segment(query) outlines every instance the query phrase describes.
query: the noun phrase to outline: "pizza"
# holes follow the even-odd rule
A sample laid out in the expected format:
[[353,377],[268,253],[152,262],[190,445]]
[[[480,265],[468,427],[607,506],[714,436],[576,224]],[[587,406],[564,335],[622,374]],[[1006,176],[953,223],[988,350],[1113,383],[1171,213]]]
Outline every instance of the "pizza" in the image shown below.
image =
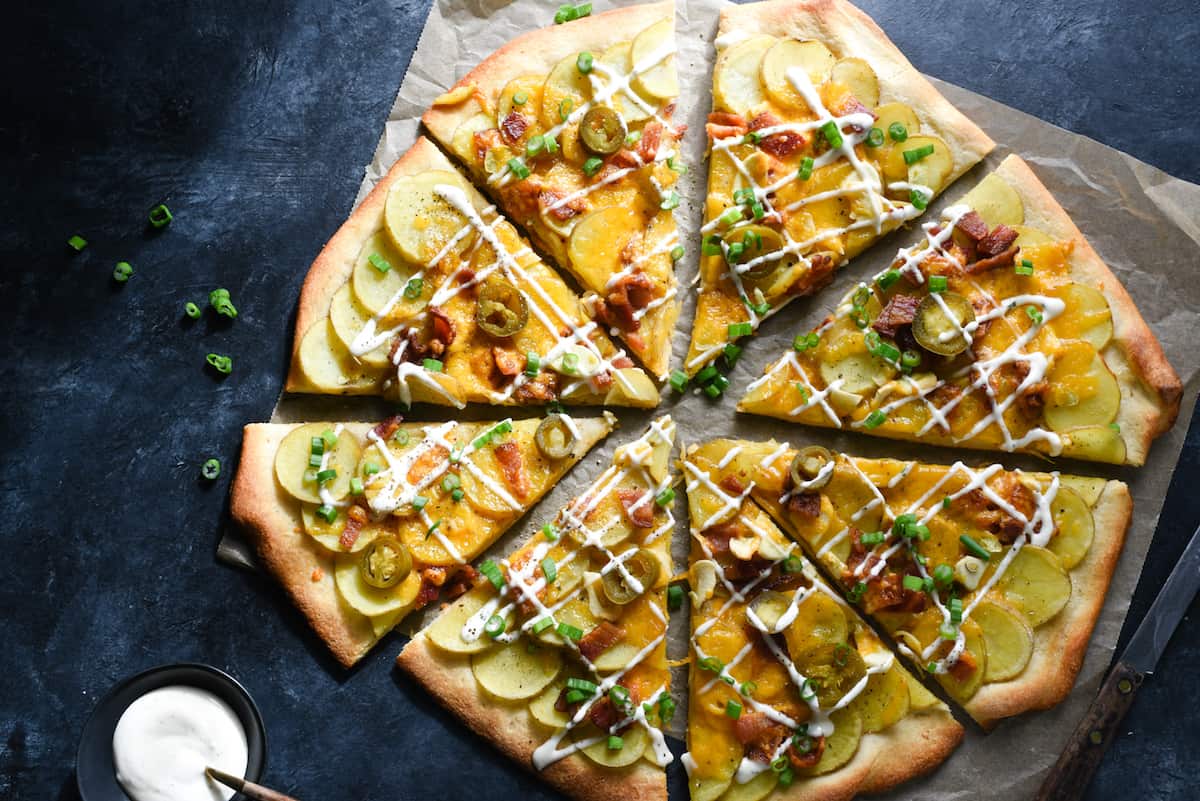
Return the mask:
[[433,104],[422,120],[431,135],[465,165],[470,175],[493,196],[505,214],[525,228],[554,264],[570,272],[588,294],[586,301],[592,319],[623,341],[653,375],[665,379],[670,361],[670,337],[681,309],[673,266],[683,255],[673,213],[681,200],[675,185],[685,168],[677,147],[685,127],[672,122],[678,90],[675,65],[673,1],[623,8],[534,31],[518,37],[479,64]]
[[903,439],[992,450],[1021,451],[1131,465],[1143,465],[1152,439],[1174,424],[1182,392],[1180,381],[1123,287],[1028,166],[1014,154],[956,203],[944,209],[938,221],[923,223],[924,234],[914,246],[901,250],[890,267],[852,290],[817,329],[797,336],[790,351],[767,368],[738,405],[741,411]]
[[781,797],[794,800],[848,798],[861,792],[880,792],[933,769],[947,758],[964,735],[947,706],[911,675],[859,615],[822,577],[753,498],[750,485],[719,474],[718,466],[732,450],[705,446],[690,447],[682,466],[687,488],[692,537],[689,575],[692,592],[690,697],[686,762],[692,801]]
[[231,493],[231,516],[250,535],[264,567],[276,577],[338,660],[347,667],[355,663],[405,616],[442,596],[453,597],[471,585],[477,574],[469,564],[513,524],[617,424],[613,416],[605,416],[576,419],[564,413],[520,421],[413,423],[391,418],[374,426],[364,423],[251,424],[245,428],[241,460]]
[[675,714],[666,655],[673,493],[669,460],[674,440],[674,422],[666,416],[652,422],[645,434],[617,449],[610,467],[509,557],[481,564],[483,579],[406,645],[396,662],[439,701],[509,756],[566,794],[584,801],[667,798],[665,767],[672,759],[661,729]]
[[1132,510],[1131,496],[1123,482],[1051,473],[1010,471],[997,464],[972,467],[960,461],[948,466],[909,461],[858,458],[811,445],[796,451],[786,444],[715,440],[700,447],[696,455],[717,466],[713,479],[728,492],[748,492],[839,584],[846,598],[890,635],[913,666],[932,678],[983,727],[1030,710],[1050,708],[1065,699],[1073,686],[1120,553]]
[[993,148],[992,140],[960,113],[921,76],[870,18],[848,3],[837,0],[774,0],[726,7],[721,12],[712,87],[713,109],[706,125],[711,156],[704,218],[698,306],[684,370],[707,387],[718,374],[705,368],[723,354],[731,364],[741,351],[736,341],[752,333],[793,298],[813,293],[829,282],[834,271],[886,233],[921,215],[929,202]]
[[585,312],[580,299],[554,271],[539,259],[513,226],[464,179],[432,142],[422,137],[392,167],[326,245],[308,273],[301,295],[291,367],[285,389],[292,392],[328,394],[379,394],[408,406],[418,401],[462,408],[468,402],[502,405],[544,405],[554,402],[652,407],[658,403],[658,390],[653,383]]

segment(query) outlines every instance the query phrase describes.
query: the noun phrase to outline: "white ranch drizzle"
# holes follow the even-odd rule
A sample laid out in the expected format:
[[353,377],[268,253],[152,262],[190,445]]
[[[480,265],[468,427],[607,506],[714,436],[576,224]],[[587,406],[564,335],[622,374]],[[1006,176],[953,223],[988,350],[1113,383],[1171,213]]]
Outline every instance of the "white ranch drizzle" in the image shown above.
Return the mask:
[[[348,502],[338,502],[334,500],[332,493],[325,485],[319,485],[318,494],[323,505],[330,507],[335,507],[346,506]],[[318,471],[319,472],[326,470],[331,456],[333,448],[327,445],[322,454]],[[334,427],[333,431],[335,443],[340,436],[344,429],[344,425],[340,423]]]
[[[640,592],[642,587],[623,565],[641,547],[648,546],[673,529],[675,521],[670,508],[665,508],[665,521],[641,541],[617,554],[602,544],[603,536],[609,528],[620,523],[618,518],[609,519],[601,530],[592,529],[584,522],[595,507],[630,476],[647,489],[631,511],[643,503],[653,503],[656,496],[672,484],[670,474],[660,483],[651,477],[646,460],[655,452],[655,445],[671,447],[674,437],[674,424],[668,416],[652,422],[643,436],[618,450],[628,464],[609,466],[592,485],[560,512],[557,544],[570,542],[570,532],[582,534],[583,543],[556,562],[560,569],[578,558],[583,548],[593,548],[608,559],[597,575],[619,571],[630,587]],[[652,600],[648,607],[663,624],[663,632],[648,643],[619,671],[601,677],[594,664],[581,653],[577,644],[568,638],[561,638],[593,677],[599,689],[596,694],[582,704],[568,723],[535,750],[531,761],[539,771],[632,723],[643,727],[649,736],[657,764],[664,766],[673,759],[662,732],[647,720],[642,703],[655,705],[668,689],[664,686],[659,688],[601,737],[587,738],[559,747],[573,728],[586,719],[591,706],[622,679],[626,673],[647,658],[666,638],[667,613]],[[533,575],[554,543],[543,539],[517,566],[507,559],[500,560],[508,579],[508,601],[501,595],[492,598],[464,623],[460,636],[467,642],[478,641],[487,622],[494,614],[504,618],[520,604],[530,604],[536,611],[519,627],[496,636],[496,642],[512,643],[530,631],[535,623],[543,619],[555,620],[555,613],[573,600],[586,594],[587,581],[549,607],[537,595],[546,585],[545,578]]]

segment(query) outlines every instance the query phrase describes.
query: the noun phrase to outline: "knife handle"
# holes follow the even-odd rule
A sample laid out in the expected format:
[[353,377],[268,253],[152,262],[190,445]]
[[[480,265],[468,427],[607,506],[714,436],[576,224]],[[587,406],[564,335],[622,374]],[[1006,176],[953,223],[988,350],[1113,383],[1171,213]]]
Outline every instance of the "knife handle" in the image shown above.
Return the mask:
[[1045,779],[1036,797],[1036,801],[1073,801],[1082,797],[1111,742],[1116,736],[1118,727],[1132,704],[1136,691],[1145,677],[1127,663],[1119,661],[1110,672],[1095,699],[1071,736],[1058,760]]

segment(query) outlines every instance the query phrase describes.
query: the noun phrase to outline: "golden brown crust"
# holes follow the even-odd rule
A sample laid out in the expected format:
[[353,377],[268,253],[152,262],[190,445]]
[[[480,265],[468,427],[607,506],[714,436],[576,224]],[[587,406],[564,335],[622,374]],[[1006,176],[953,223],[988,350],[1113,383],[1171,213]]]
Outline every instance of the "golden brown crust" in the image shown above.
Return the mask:
[[880,103],[901,102],[911,107],[921,122],[922,130],[933,133],[945,141],[954,157],[954,165],[945,186],[956,180],[991,151],[996,145],[983,131],[960,112],[925,79],[870,17],[854,6],[842,0],[769,0],[745,5],[727,5],[720,14],[719,36],[734,31],[741,35],[765,34],[820,40],[838,57],[858,57],[868,62],[879,78]]
[[1126,463],[1137,466],[1144,464],[1151,441],[1173,425],[1178,414],[1182,391],[1180,379],[1166,359],[1160,344],[1140,314],[1125,288],[1099,256],[1060,204],[1019,156],[1009,155],[995,171],[1020,195],[1025,207],[1025,224],[1038,229],[1057,240],[1069,240],[1075,244],[1068,261],[1071,277],[1076,281],[1102,290],[1113,313],[1114,341],[1101,353],[1123,387],[1121,407],[1117,420],[1126,446]]
[[1028,711],[1053,707],[1065,699],[1073,687],[1082,664],[1093,629],[1104,602],[1109,584],[1119,558],[1132,512],[1132,499],[1125,484],[1118,481],[1108,481],[1093,509],[1095,532],[1093,543],[1084,559],[1069,571],[1072,584],[1072,595],[1066,606],[1055,618],[1034,630],[1034,647],[1030,663],[1020,675],[1011,681],[985,684],[963,707],[985,728],[991,728],[1002,718]]
[[[231,491],[231,516],[250,537],[264,566],[274,575],[320,637],[344,666],[351,667],[378,641],[371,620],[342,603],[334,585],[334,560],[332,554],[303,532],[300,518],[293,510],[295,503],[278,485],[274,477],[274,460],[279,441],[297,425],[279,424],[252,424],[245,426],[241,460]],[[365,424],[348,424],[346,428],[356,434],[363,434],[370,427]],[[318,580],[314,580],[315,571],[320,571]]]
[[532,718],[524,704],[509,704],[486,698],[475,679],[467,657],[440,652],[419,632],[397,658],[397,665],[421,684],[435,699],[510,758],[565,794],[582,801],[666,801],[666,772],[642,759],[627,768],[619,769],[600,767],[581,754],[572,755],[541,771],[534,770],[531,760],[534,750],[550,736],[550,732],[540,727]]

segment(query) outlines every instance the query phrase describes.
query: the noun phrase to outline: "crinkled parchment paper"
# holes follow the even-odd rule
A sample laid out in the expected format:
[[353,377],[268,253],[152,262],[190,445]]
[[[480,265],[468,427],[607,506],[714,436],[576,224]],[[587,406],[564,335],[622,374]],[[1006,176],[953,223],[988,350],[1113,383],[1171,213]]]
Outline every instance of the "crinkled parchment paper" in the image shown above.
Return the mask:
[[[953,85],[937,83],[950,100],[1001,144],[997,151],[954,186],[927,213],[934,218],[949,199],[960,196],[1010,152],[1017,152],[1030,163],[1127,288],[1185,383],[1182,422],[1156,442],[1143,469],[1115,468],[1061,459],[1058,470],[1125,480],[1136,499],[1131,529],[1076,687],[1068,700],[1052,710],[1024,715],[985,735],[968,722],[965,742],[938,772],[901,787],[886,797],[936,800],[1031,798],[1043,772],[1051,765],[1095,692],[1111,657],[1186,434],[1186,423],[1200,384],[1194,334],[1200,313],[1200,186],[1181,181],[1115,150]],[[834,285],[812,298],[796,300],[785,312],[768,320],[733,372],[731,390],[717,403],[692,392],[681,398],[668,393],[657,412],[618,410],[622,427],[592,453],[491,550],[506,554],[604,469],[616,445],[637,435],[654,414],[673,413],[682,444],[721,435],[820,444],[859,455],[984,463],[995,459],[975,452],[925,447],[739,415],[733,409],[740,392],[801,332],[823,317],[852,283],[883,268],[899,247],[915,241],[911,230],[893,234],[840,273]],[[434,4],[361,189],[360,199],[416,137],[419,117],[431,101],[481,60],[515,36],[551,22],[557,3],[552,0],[438,0]],[[711,104],[708,87],[719,0],[677,0],[678,66],[682,88],[680,107],[690,129],[684,144],[691,170],[684,178],[684,204],[678,217],[688,254],[680,263],[682,282],[691,281],[696,270],[698,216],[705,178],[703,121]],[[395,411],[379,400],[284,397],[276,407],[272,420],[374,419]],[[421,408],[408,419],[487,419],[534,414],[533,410]],[[673,344],[677,360],[687,347],[695,295],[690,291]],[[219,552],[227,561],[253,566],[246,544],[235,536],[224,539]],[[686,505],[677,503],[676,557],[684,566],[687,548]],[[675,615],[672,655],[686,654],[686,614]],[[1005,456],[999,460],[1011,468],[1046,469],[1045,463],[1031,457]],[[405,631],[419,628],[428,614],[406,620]],[[684,701],[685,677],[678,672],[676,697]],[[393,639],[379,647],[394,651],[399,643]],[[681,734],[684,716],[676,715],[676,734]],[[597,13],[615,4],[597,0]]]

